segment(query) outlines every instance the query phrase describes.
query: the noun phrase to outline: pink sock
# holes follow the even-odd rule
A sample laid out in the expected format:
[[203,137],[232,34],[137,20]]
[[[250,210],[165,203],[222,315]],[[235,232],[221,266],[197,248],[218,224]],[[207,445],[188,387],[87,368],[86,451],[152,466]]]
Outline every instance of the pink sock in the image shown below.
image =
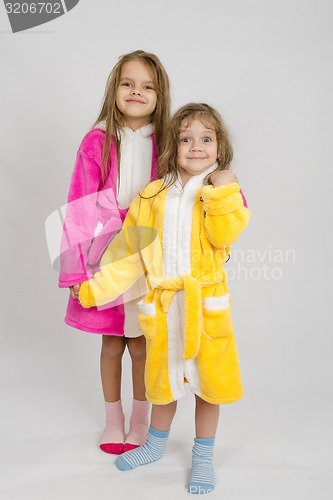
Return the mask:
[[100,446],[101,450],[107,453],[117,454],[121,454],[123,452],[125,433],[124,429],[125,417],[123,411],[122,405],[122,401],[121,400],[114,402],[105,402],[106,420],[106,426],[101,436],[100,442]]
[[130,427],[128,435],[126,437],[126,442],[124,446],[124,451],[128,451],[139,446],[145,444],[149,427],[149,415],[150,403],[147,401],[141,401],[133,399],[132,410],[130,421]]

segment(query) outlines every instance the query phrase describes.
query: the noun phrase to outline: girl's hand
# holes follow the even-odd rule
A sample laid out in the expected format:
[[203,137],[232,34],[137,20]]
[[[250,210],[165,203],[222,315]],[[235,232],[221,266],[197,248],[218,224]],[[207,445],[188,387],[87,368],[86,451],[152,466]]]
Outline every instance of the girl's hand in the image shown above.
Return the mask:
[[232,171],[228,170],[224,170],[222,171],[217,171],[213,173],[210,177],[210,181],[211,181],[214,187],[215,187],[228,184],[234,182],[238,182],[238,180],[236,176]]
[[72,298],[74,299],[78,299],[79,296],[80,284],[75,285],[68,288],[70,288],[70,293]]

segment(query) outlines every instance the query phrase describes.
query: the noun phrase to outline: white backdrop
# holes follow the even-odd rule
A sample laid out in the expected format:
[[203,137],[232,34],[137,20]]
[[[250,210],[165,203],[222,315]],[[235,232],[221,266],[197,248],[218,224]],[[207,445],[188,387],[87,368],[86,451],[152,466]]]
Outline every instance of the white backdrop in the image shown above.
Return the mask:
[[[331,364],[332,336],[331,195],[332,169],[333,5],[330,0],[174,0],[163,2],[149,0],[118,2],[81,0],[73,10],[56,20],[26,32],[12,34],[4,7],[0,4],[1,98],[0,118],[1,158],[2,279],[1,300],[1,498],[23,500],[114,498],[184,496],[194,429],[192,395],[181,401],[172,431],[167,455],[163,461],[129,473],[120,473],[113,464],[115,458],[101,453],[97,445],[104,418],[99,372],[100,337],[72,330],[62,322],[67,300],[66,291],[57,289],[57,272],[51,268],[43,226],[48,215],[65,203],[77,147],[98,114],[108,74],[120,55],[139,48],[156,53],[164,64],[172,82],[173,109],[191,100],[208,102],[220,110],[231,130],[235,147],[235,169],[253,214],[250,226],[237,245],[228,265],[238,345],[246,394],[242,402],[222,407],[215,458],[218,480],[214,497],[262,499],[289,498],[297,499],[328,498],[333,490],[330,477],[332,440]],[[123,399],[128,413],[131,399],[130,364],[125,356]]]

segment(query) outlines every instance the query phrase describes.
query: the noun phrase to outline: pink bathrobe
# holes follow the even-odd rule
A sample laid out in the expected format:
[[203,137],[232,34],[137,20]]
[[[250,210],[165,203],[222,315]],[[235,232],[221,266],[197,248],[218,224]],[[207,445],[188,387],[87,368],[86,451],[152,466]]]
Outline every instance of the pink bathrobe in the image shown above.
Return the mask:
[[[105,135],[105,131],[96,127],[85,136],[79,148],[70,186],[61,249],[61,268],[59,278],[59,287],[66,288],[90,279],[99,268],[99,261],[110,240],[121,228],[128,209],[120,209],[117,200],[118,162],[115,142],[111,142],[111,169],[105,185],[102,185],[101,168],[102,153]],[[65,321],[68,325],[86,332],[120,336],[124,335],[124,323],[125,317],[123,303],[121,297],[111,304],[98,309],[94,307],[89,309],[82,308],[78,302],[70,296],[68,303]],[[156,179],[156,147],[154,138],[152,134],[152,157],[151,180]],[[96,230],[97,226],[101,229],[97,236]]]

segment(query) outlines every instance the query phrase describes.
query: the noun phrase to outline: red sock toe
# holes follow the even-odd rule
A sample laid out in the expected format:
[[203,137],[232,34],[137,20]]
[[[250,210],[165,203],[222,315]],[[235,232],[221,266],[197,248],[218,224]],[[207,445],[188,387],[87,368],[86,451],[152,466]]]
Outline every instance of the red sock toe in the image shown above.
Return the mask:
[[119,455],[123,453],[124,449],[124,444],[122,443],[102,443],[104,444],[100,444],[100,449],[104,452],[110,454],[115,454]]

